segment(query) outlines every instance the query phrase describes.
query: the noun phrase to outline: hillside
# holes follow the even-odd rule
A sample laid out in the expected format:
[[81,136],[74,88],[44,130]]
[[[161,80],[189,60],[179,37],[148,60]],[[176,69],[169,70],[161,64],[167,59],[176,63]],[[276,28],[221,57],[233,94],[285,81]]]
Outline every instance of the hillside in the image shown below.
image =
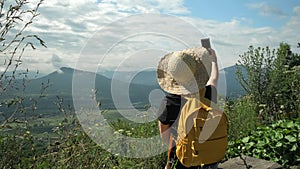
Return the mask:
[[[108,71],[98,72],[99,74],[111,79],[113,78],[124,82],[128,82],[128,80],[132,79],[130,83],[137,84],[153,86],[158,86],[158,84],[156,78],[156,72],[157,71],[153,70],[152,71],[132,72],[120,72]],[[226,96],[231,97],[238,97],[245,94],[243,89],[239,83],[236,76],[236,66],[230,66],[220,70],[219,88],[218,89],[223,91],[219,91],[220,95],[222,93],[226,93]],[[224,89],[222,85],[226,85],[226,89],[225,87]]]
[[[47,75],[40,78],[30,80],[26,82],[25,95],[32,98],[37,101],[37,112],[35,113],[54,115],[59,113],[58,108],[55,104],[62,101],[58,99],[63,99],[63,105],[73,107],[72,92],[72,83],[74,71],[79,71],[83,78],[86,76],[95,76],[95,85],[97,100],[102,102],[102,109],[114,109],[115,107],[112,98],[111,89],[112,77],[115,85],[121,87],[114,88],[114,92],[120,95],[129,94],[130,102],[137,108],[144,108],[145,105],[149,104],[149,95],[152,90],[160,88],[156,80],[156,71],[143,71],[138,73],[134,72],[100,72],[96,74],[90,72],[77,70],[71,68],[63,67],[62,68]],[[243,90],[237,80],[235,75],[236,67],[232,66],[219,71],[225,74],[225,80],[220,80],[219,85],[224,84],[226,79],[227,86],[225,89],[228,97],[236,97],[244,94]],[[17,79],[15,86],[20,90],[12,90],[1,97],[4,101],[5,98],[10,98],[21,93],[23,84],[22,79]],[[47,87],[44,93],[46,97],[39,97],[43,87],[47,86]],[[128,106],[120,100],[119,105],[123,105],[123,108],[128,108]],[[10,112],[11,110],[1,107],[0,110]],[[129,90],[124,89],[124,86],[129,86]],[[220,90],[225,90],[221,86]],[[221,93],[225,93],[222,91],[218,92]]]
[[[229,66],[231,67],[227,67],[220,71],[220,72],[224,72],[225,74],[226,81],[227,91],[226,90],[227,97],[238,97],[245,94],[245,92],[241,85],[239,83],[236,75],[237,67],[235,66]],[[244,72],[247,70],[243,69],[241,70]]]
[[[102,109],[114,109],[114,105],[112,100],[111,89],[111,79],[108,78],[99,74],[95,74],[90,72],[75,70],[71,68],[62,67],[62,68],[43,77],[29,80],[26,84],[25,93],[26,96],[32,98],[37,101],[37,113],[54,115],[58,113],[58,107],[54,104],[60,102],[59,98],[63,98],[63,105],[73,107],[72,94],[72,83],[73,75],[74,71],[79,71],[82,77],[94,75],[95,77],[95,88],[97,91],[96,95],[97,97],[96,99],[102,102]],[[129,86],[129,97],[133,105],[137,108],[142,108],[148,103],[148,99],[149,93],[154,89],[159,86],[150,84],[151,85],[136,84],[124,82],[118,80],[114,80],[114,84],[118,86]],[[17,79],[14,86],[19,90],[11,89],[3,95],[1,99],[5,101],[5,98],[11,98],[22,93],[23,83],[22,79]],[[48,86],[44,93],[46,97],[39,97],[41,93],[42,86]],[[10,110],[5,107],[0,107],[0,111],[6,112],[10,112],[13,110]],[[122,88],[118,94],[124,94],[123,89]],[[125,105],[123,108],[127,108],[129,106]],[[121,105],[123,103],[118,103]]]

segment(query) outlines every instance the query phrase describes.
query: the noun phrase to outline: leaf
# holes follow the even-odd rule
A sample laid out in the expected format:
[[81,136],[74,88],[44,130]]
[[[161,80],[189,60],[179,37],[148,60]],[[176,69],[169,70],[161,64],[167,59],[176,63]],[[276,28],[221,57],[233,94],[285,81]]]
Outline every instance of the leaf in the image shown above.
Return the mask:
[[278,131],[278,132],[276,132],[275,136],[277,140],[281,140],[283,138],[283,134],[281,133],[280,132],[282,131]]
[[286,139],[290,142],[296,142],[298,140],[296,138],[290,135],[286,135],[288,136],[285,136],[285,140]]
[[292,128],[296,125],[292,122],[294,121],[291,121],[287,123],[286,126],[288,128]]
[[249,136],[245,137],[242,139],[242,141],[243,143],[247,143],[249,140]]
[[278,147],[281,147],[283,144],[281,142],[276,142],[278,143],[274,146]]
[[255,145],[255,143],[254,142],[250,142],[249,144],[249,148]]
[[263,147],[265,144],[265,142],[261,140],[258,140],[257,145],[257,147]]
[[291,151],[296,151],[297,149],[297,145],[295,143],[290,150]]

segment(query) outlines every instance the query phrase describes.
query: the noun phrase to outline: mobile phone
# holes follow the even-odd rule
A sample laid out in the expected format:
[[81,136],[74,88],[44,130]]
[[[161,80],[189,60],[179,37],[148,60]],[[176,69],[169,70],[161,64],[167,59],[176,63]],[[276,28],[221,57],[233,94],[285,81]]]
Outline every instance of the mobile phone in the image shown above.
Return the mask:
[[201,41],[202,47],[207,48],[211,48],[210,41],[210,39],[208,38],[204,38],[206,39],[201,39]]

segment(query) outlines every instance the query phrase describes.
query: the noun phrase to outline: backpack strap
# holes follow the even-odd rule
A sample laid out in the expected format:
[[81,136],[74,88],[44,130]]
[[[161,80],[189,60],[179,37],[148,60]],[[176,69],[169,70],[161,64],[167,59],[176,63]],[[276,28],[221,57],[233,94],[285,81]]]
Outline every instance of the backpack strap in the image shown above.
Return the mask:
[[[187,101],[188,102],[197,102],[199,103],[193,103],[191,104],[196,104],[200,103],[198,104],[200,105],[193,105],[194,109],[190,110],[190,113],[198,111],[202,108],[207,111],[213,110],[212,109],[212,107],[219,107],[214,104],[216,103],[214,103],[210,100],[206,98],[205,97],[206,88],[205,87],[201,89],[200,89],[198,93],[189,95],[183,96]],[[196,100],[193,100],[194,99]]]
[[[191,103],[194,104],[200,104],[196,106],[195,105],[194,109],[191,109],[190,112],[191,113],[198,111],[201,109],[203,109],[207,111],[211,111],[213,108],[210,106],[207,105],[213,104],[211,101],[203,97],[202,98],[201,96],[200,101],[196,101],[199,99],[195,98],[186,98],[188,101],[193,102],[199,102],[197,103]],[[214,105],[213,107],[215,107]],[[192,100],[193,99],[195,100]]]

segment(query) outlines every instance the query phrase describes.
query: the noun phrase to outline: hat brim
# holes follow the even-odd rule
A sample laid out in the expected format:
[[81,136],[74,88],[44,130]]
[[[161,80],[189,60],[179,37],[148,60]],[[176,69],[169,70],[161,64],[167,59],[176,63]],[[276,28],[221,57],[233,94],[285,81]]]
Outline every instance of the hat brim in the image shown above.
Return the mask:
[[[158,65],[157,72],[157,79],[158,83],[163,90],[169,93],[180,95],[187,95],[199,92],[199,89],[204,88],[209,78],[211,70],[211,57],[207,54],[195,55],[197,54],[190,55],[195,61],[197,65],[197,69],[195,70],[194,77],[193,79],[187,82],[181,83],[176,81],[176,80],[169,72],[168,68],[169,60],[172,55],[174,52],[165,55],[160,61]],[[192,50],[194,49],[190,49],[188,50]]]

